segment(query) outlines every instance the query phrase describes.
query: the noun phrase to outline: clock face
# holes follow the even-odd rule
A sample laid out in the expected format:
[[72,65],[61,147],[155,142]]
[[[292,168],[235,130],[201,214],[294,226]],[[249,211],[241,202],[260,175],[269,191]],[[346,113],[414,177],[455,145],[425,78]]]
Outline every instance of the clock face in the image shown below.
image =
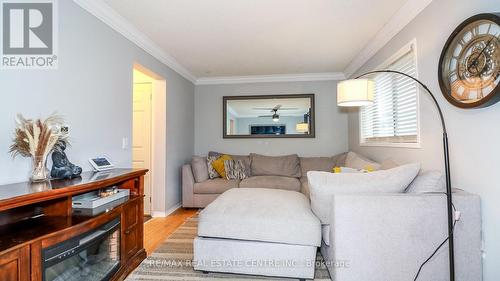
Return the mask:
[[500,80],[500,16],[493,14],[482,14],[473,17],[467,20],[459,26],[448,40],[441,56],[440,63],[439,76],[441,89],[446,98],[452,103],[460,107],[477,107],[489,105],[498,100],[498,95]]

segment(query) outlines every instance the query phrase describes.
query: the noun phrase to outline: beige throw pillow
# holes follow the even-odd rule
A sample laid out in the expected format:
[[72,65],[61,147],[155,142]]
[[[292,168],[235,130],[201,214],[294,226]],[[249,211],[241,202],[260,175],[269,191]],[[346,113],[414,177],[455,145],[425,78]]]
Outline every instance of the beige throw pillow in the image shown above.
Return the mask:
[[382,162],[379,168],[379,170],[386,170],[394,168],[400,166],[400,164],[399,164],[392,159],[393,158],[389,158],[382,161]]
[[379,170],[379,169],[381,165],[380,164],[365,157],[359,155],[353,152],[348,152],[347,156],[346,157],[345,166],[350,168],[357,169],[362,169],[371,171],[375,170]]

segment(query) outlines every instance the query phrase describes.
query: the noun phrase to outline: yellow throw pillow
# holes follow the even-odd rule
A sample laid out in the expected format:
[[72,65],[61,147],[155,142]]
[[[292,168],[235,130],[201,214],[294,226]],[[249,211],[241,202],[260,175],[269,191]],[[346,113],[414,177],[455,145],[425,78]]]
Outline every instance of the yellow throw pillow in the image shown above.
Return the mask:
[[371,165],[368,165],[364,167],[364,171],[365,170],[368,172],[372,172],[376,170],[376,169],[375,167]]
[[225,160],[232,160],[232,158],[228,155],[223,155],[216,160],[212,162],[212,166],[222,178],[226,179],[226,175],[224,163]]
[[372,172],[375,170],[371,169],[357,169],[346,167],[341,167],[335,166],[337,167],[332,168],[332,173],[363,173]]

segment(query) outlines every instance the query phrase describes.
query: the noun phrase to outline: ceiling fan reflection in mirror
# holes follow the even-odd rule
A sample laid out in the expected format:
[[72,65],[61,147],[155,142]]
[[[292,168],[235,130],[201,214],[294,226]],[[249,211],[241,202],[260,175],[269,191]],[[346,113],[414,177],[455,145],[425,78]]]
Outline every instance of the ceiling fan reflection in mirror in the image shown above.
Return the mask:
[[277,104],[274,108],[260,108],[256,107],[251,109],[256,110],[270,110],[270,112],[274,114],[270,115],[261,115],[257,117],[271,117],[274,122],[279,122],[280,118],[279,113],[278,115],[278,110],[298,110],[298,108],[282,108],[282,105]]

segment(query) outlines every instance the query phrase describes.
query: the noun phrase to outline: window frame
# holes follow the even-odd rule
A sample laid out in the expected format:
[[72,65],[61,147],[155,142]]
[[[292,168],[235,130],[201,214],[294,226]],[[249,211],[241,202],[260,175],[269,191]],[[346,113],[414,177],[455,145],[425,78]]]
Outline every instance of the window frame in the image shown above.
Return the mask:
[[[407,148],[413,148],[417,149],[421,148],[421,144],[420,111],[420,95],[421,87],[417,84],[416,91],[416,115],[417,129],[416,142],[409,143],[407,142],[401,142],[386,140],[377,140],[367,141],[367,139],[363,138],[363,123],[362,114],[363,108],[360,108],[358,116],[359,138],[359,145],[363,147],[384,147]],[[415,38],[408,43],[387,59],[382,63],[375,68],[377,70],[381,70],[388,69],[387,67],[405,55],[408,51],[413,50],[413,53],[415,65],[415,78],[418,79],[418,60],[417,43]],[[399,137],[386,137],[389,138],[396,139]]]

